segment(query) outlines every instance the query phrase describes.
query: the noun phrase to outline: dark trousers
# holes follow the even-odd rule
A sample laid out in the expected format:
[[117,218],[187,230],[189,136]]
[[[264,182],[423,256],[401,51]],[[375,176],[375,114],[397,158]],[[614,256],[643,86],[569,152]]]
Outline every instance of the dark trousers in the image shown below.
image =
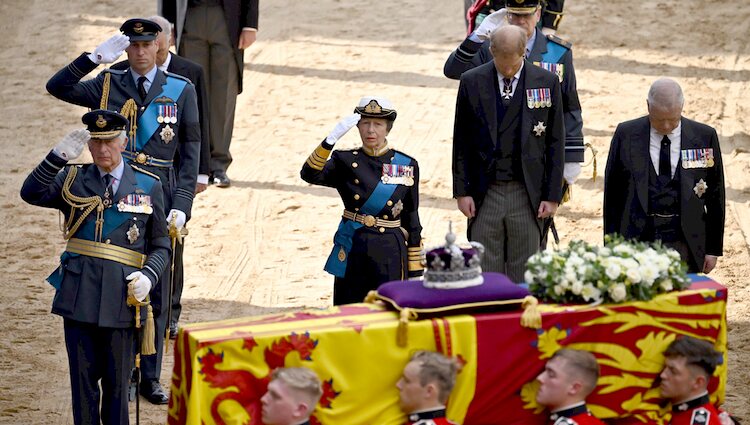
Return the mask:
[[64,319],[65,341],[69,363],[74,423],[78,425],[105,424],[120,425],[129,423],[127,390],[131,370],[134,332],[133,328],[118,329],[112,328],[102,328],[95,325]]
[[183,244],[176,243],[175,248],[175,266],[174,279],[172,291],[172,312],[171,321],[177,323],[181,313],[181,299],[184,283],[184,265],[183,261],[184,243],[186,239],[183,239]]
[[220,5],[208,6],[202,5],[188,8],[179,51],[180,55],[196,62],[203,67],[206,79],[209,108],[208,112],[211,151],[210,172],[225,171],[233,160],[229,150],[233,131],[236,101],[239,90],[239,77],[235,54],[235,47],[231,43],[223,9]]
[[352,248],[348,256],[346,272],[344,278],[335,277],[333,295],[333,304],[338,305],[363,302],[369,291],[375,290],[382,284],[389,281],[406,279],[408,271],[407,266],[407,250],[404,236],[400,229],[387,229],[382,233],[363,228],[355,232],[352,241]]

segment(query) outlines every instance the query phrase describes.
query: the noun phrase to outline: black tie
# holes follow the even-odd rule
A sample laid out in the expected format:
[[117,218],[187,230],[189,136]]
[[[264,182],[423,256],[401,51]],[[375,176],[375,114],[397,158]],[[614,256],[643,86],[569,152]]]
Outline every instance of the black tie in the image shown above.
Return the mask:
[[138,79],[138,91],[140,98],[142,102],[144,101],[147,95],[147,92],[145,88],[145,83],[148,79],[144,76],[140,76]]
[[512,95],[512,85],[513,79],[503,78],[502,99],[502,101],[503,105],[507,106],[510,102]]
[[661,145],[659,159],[659,179],[664,182],[668,182],[671,178],[671,169],[670,148],[671,142],[669,138],[665,135],[661,141]]
[[105,185],[105,190],[103,196],[103,203],[105,208],[109,208],[112,204],[113,195],[112,188],[112,176],[109,174],[105,174],[103,177]]

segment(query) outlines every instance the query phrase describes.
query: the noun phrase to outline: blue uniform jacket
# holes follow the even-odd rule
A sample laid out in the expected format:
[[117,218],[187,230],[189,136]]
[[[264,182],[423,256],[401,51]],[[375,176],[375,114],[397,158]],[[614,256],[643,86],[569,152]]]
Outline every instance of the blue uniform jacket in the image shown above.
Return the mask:
[[[148,255],[142,271],[152,282],[152,294],[156,289],[161,275],[169,261],[170,245],[163,205],[162,189],[159,180],[151,176],[137,178],[136,174],[141,172],[126,164],[114,201],[110,215],[112,219],[106,218],[101,241]],[[62,273],[61,285],[53,300],[52,312],[65,318],[109,328],[126,328],[133,325],[134,311],[126,305],[127,285],[126,276],[139,269],[113,261],[82,255],[65,253],[58,273]],[[70,170],[65,161],[51,152],[27,177],[21,189],[21,197],[29,204],[61,210],[67,219],[71,213],[71,206],[62,198],[62,186]],[[105,188],[98,169],[91,163],[80,167],[70,190],[73,195],[84,197],[101,196]],[[133,194],[150,196],[152,208],[151,213],[117,212],[118,201]],[[85,231],[97,217],[96,212],[92,212],[72,237],[90,240],[93,233]],[[73,213],[77,216],[82,212],[77,208]],[[150,184],[142,185],[143,180]]]

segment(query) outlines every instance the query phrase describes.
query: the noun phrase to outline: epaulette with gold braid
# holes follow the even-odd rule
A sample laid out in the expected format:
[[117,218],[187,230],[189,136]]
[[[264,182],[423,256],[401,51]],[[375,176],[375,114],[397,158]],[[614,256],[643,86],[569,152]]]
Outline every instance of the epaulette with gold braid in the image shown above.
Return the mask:
[[138,167],[138,166],[131,164],[129,165],[135,170],[150,176],[156,179],[156,180],[160,180],[160,177],[157,175],[151,172],[150,172]]
[[566,40],[565,40],[554,34],[548,34],[546,37],[548,40],[556,43],[568,49],[572,49],[572,43]]

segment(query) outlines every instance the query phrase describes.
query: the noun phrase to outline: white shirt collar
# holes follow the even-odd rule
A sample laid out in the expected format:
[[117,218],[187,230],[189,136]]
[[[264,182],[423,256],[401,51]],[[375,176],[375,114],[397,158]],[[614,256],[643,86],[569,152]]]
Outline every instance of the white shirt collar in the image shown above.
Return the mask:
[[[159,67],[155,66],[153,68],[144,75],[148,81],[149,83],[153,83],[158,68]],[[130,72],[132,76],[134,82],[137,86],[137,83],[138,79],[141,75],[131,68],[130,67]]]
[[166,59],[163,64],[158,66],[159,67],[157,68],[163,72],[167,71],[168,67],[171,62],[172,55],[171,51],[170,53],[169,51]]
[[117,182],[121,181],[124,171],[124,158],[121,158],[121,160],[119,164],[115,167],[116,168],[108,173],[107,173],[97,166],[97,168],[100,174],[100,177],[103,178],[105,174],[110,174]]

